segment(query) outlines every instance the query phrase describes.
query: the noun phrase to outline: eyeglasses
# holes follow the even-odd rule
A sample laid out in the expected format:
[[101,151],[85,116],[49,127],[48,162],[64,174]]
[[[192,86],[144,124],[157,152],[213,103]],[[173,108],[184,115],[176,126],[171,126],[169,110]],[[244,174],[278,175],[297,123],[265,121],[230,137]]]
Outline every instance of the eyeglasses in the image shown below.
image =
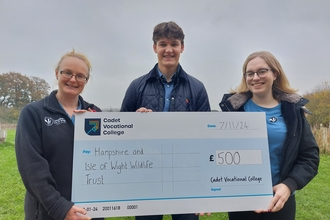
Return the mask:
[[77,82],[86,82],[88,79],[89,78],[84,75],[82,74],[77,74],[75,75],[70,72],[66,71],[60,71],[60,74],[66,79],[70,79],[74,76]]
[[256,73],[259,78],[264,78],[270,69],[262,68],[264,69],[260,69],[255,72],[251,71],[247,72],[243,74],[246,78],[247,79],[252,79],[255,75]]

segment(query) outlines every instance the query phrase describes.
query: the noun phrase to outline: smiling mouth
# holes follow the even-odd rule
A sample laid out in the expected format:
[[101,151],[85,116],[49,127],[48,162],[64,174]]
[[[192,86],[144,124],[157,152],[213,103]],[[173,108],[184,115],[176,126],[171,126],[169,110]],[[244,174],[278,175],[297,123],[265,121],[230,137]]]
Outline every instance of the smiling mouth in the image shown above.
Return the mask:
[[250,85],[255,86],[261,86],[265,84],[263,83],[253,83]]
[[67,87],[74,88],[78,88],[78,86],[76,86],[65,84]]
[[162,56],[165,58],[174,58],[174,54],[173,56],[171,55]]

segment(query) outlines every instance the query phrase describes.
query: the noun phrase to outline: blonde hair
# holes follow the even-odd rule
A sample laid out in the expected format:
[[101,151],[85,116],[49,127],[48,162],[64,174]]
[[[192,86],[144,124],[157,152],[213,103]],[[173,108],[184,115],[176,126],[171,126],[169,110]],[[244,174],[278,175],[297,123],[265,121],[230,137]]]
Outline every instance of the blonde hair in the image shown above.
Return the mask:
[[62,61],[63,60],[68,57],[74,57],[78,58],[83,61],[87,65],[88,69],[88,77],[90,77],[90,73],[91,69],[92,69],[91,64],[87,57],[84,54],[76,52],[74,48],[71,52],[68,52],[61,57],[60,61],[59,61],[55,70],[58,71],[59,69],[59,67]]
[[[289,82],[283,70],[281,65],[274,55],[267,51],[258,51],[249,55],[244,62],[242,70],[243,70],[243,74],[246,72],[247,64],[252,60],[257,57],[259,57],[265,60],[265,61],[269,66],[272,71],[277,75],[275,82],[274,80],[272,91],[273,89],[273,96],[275,99],[277,95],[281,93],[295,93],[299,90],[297,90],[291,87]],[[249,93],[252,97],[252,93],[249,90],[247,85],[246,80],[244,75],[242,75],[242,79],[240,84],[236,89],[231,91],[233,93]]]

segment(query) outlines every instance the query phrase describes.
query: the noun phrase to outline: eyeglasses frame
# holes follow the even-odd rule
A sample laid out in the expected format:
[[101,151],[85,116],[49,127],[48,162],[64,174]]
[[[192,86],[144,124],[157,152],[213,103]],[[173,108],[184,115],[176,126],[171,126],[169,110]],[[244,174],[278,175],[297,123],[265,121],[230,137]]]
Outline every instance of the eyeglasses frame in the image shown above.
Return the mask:
[[84,81],[77,80],[79,79],[76,77],[82,76],[82,75],[73,74],[70,72],[63,70],[59,72],[61,73],[59,74],[64,75],[62,73],[64,72],[65,73],[64,77],[67,77],[70,73],[71,77],[66,79],[70,79],[74,76],[77,82],[85,82],[83,83],[87,82],[88,78],[89,80],[89,77],[83,76],[84,78]]
[[[247,72],[243,74],[246,79],[251,78],[249,79],[253,79],[256,73],[258,77],[261,78],[265,77],[266,75],[269,71],[274,71],[270,68],[261,68],[255,72],[251,71]],[[266,74],[265,72],[264,76],[260,77],[259,73],[257,73],[263,70],[266,70]],[[252,73],[254,74],[250,77],[246,74],[248,73]]]

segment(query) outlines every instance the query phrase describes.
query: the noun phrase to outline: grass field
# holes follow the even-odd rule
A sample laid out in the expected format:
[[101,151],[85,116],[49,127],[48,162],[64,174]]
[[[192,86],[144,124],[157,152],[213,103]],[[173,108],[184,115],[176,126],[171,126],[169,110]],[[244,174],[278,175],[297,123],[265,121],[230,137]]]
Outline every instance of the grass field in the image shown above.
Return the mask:
[[[14,142],[15,130],[9,130],[6,143],[0,144],[0,220],[19,220],[24,219],[23,205],[24,203],[24,194],[25,190],[17,170],[14,148]],[[299,191],[296,193],[297,205],[297,213],[296,220],[326,220],[330,219],[330,210],[329,206],[330,190],[330,155],[321,155],[321,161],[319,169],[319,173],[304,189]],[[227,219],[226,213],[214,213],[210,216],[202,216],[200,220],[223,220]],[[133,217],[123,217],[121,218],[111,218],[111,220],[133,220]],[[169,220],[171,216],[165,216],[163,220]]]

